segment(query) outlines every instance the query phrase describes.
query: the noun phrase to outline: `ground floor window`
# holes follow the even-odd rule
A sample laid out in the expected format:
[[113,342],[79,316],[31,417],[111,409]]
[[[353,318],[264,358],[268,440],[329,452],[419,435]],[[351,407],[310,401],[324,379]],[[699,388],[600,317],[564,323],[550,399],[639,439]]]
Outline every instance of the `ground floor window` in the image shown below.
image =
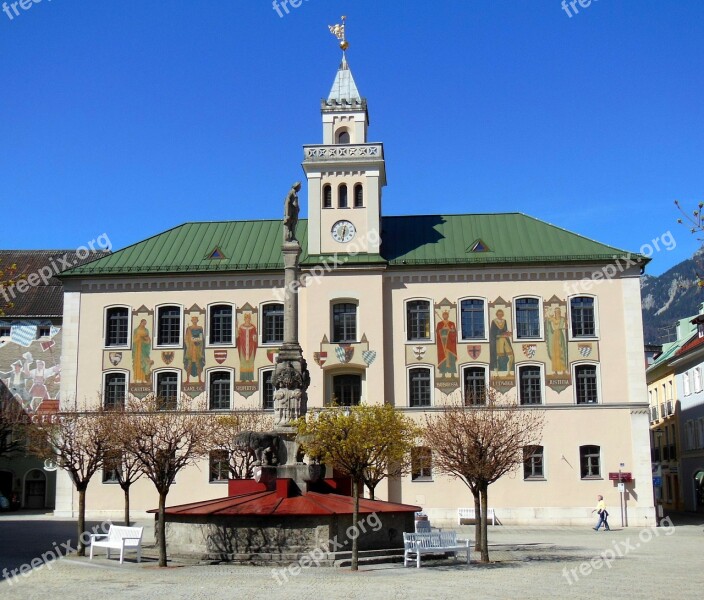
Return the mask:
[[210,452],[209,457],[209,482],[227,481],[229,478],[229,458],[227,450],[215,450]]
[[580,455],[581,477],[582,479],[595,478],[600,478],[600,447],[593,445],[580,446]]
[[524,479],[544,479],[543,460],[543,446],[528,446],[524,448]]
[[432,453],[429,447],[414,447],[411,452],[411,476],[413,481],[432,481]]
[[353,374],[346,374],[344,375],[338,375],[333,377],[333,401],[340,406],[358,406],[361,400],[361,376]]

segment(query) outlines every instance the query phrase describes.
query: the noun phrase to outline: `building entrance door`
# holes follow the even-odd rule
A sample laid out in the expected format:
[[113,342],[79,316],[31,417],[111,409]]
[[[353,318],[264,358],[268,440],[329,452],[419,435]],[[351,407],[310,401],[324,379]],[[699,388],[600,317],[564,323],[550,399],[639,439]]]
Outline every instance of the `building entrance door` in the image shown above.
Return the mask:
[[29,472],[25,479],[24,509],[41,509],[45,508],[46,488],[46,475],[41,471],[36,469]]

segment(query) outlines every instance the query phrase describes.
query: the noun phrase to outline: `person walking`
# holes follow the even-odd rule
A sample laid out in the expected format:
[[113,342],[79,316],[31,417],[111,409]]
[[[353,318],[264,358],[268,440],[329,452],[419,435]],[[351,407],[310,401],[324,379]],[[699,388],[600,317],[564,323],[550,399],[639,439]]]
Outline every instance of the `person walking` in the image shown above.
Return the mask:
[[603,523],[604,526],[604,531],[611,531],[607,520],[608,516],[608,512],[602,495],[597,495],[598,502],[596,508],[592,510],[592,513],[596,512],[599,516],[599,520],[597,524],[593,529],[597,532]]

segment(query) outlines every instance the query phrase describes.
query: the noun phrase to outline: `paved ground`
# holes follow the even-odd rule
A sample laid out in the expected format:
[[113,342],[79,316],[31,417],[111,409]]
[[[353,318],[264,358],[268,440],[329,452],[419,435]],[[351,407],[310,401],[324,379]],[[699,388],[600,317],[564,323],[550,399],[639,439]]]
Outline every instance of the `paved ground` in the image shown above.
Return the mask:
[[[704,547],[704,523],[695,518],[675,519],[675,525],[656,529],[612,528],[612,532],[596,532],[587,528],[537,527],[533,528],[506,526],[490,528],[491,564],[466,566],[449,560],[425,562],[421,570],[396,564],[368,567],[356,573],[328,568],[306,568],[296,576],[290,574],[273,577],[271,568],[197,565],[175,560],[168,569],[160,569],[149,559],[139,565],[132,560],[124,565],[102,559],[91,561],[71,556],[31,572],[27,577],[0,582],[0,594],[3,599],[40,599],[69,597],[73,600],[101,598],[120,599],[246,599],[287,600],[321,598],[356,600],[456,599],[462,597],[511,599],[544,598],[677,599],[701,598],[704,581],[701,558]],[[0,535],[7,523],[0,521]],[[465,527],[462,532],[470,533],[473,529]],[[20,546],[21,537],[14,541]]]

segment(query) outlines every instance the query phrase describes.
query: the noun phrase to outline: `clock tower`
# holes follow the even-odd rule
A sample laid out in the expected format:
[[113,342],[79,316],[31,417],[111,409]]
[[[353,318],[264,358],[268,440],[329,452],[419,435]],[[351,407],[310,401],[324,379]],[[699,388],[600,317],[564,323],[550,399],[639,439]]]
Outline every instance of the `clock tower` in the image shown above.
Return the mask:
[[323,144],[305,146],[303,167],[308,181],[308,252],[310,256],[337,253],[379,254],[381,242],[381,190],[387,184],[382,143],[367,143],[368,119],[367,100],[360,95],[344,54],[329,96],[322,101]]

